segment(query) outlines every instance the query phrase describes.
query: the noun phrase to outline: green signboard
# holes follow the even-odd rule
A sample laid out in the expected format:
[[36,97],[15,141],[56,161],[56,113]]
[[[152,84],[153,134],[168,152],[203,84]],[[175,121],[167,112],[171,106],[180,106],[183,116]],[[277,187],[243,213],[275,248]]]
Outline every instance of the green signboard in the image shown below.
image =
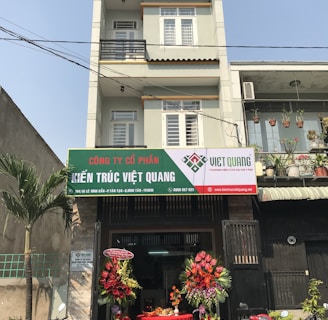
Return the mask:
[[71,170],[71,175],[68,181],[67,194],[77,196],[107,196],[140,195],[215,194],[256,194],[257,190],[254,160],[254,150],[250,148],[232,148],[230,149],[73,149],[69,150],[68,165]]

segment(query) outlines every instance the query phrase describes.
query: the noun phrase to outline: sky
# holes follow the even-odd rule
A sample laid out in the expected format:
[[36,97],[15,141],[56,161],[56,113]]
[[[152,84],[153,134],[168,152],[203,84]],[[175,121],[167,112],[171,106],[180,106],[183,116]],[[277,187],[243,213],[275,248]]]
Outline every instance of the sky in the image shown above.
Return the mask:
[[[0,15],[0,85],[9,95],[17,106],[62,162],[66,163],[69,148],[85,148],[88,94],[90,43],[91,36],[92,0],[34,0],[30,1],[14,0],[6,1],[2,0]],[[274,1],[252,0],[223,0],[226,35],[229,61],[328,61],[328,25],[326,17],[328,10],[328,0],[309,1],[301,0],[278,0]],[[12,32],[28,40],[47,40],[52,42],[36,42],[41,48],[22,41],[13,41]],[[245,45],[251,48],[240,48]],[[274,47],[289,47],[279,49]],[[307,47],[302,49],[296,47]]]

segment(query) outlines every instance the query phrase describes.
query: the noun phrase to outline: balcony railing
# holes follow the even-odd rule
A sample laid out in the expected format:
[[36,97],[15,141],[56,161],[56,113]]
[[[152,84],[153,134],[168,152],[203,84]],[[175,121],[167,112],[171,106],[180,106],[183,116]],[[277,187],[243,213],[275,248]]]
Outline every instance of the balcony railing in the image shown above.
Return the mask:
[[100,59],[103,60],[145,60],[146,50],[146,40],[101,40],[101,46]]
[[[256,160],[262,164],[256,167],[257,171],[258,185],[261,186],[328,186],[328,176],[319,175],[315,168],[321,165],[322,166],[328,168],[327,148],[323,148],[321,149],[315,149],[308,152],[300,153],[302,152],[295,152],[292,157],[286,153],[280,152],[275,152],[271,153],[267,152],[259,152],[256,156]],[[288,172],[294,163],[297,166],[299,174],[297,175],[289,175]],[[265,169],[272,168],[272,166],[274,171],[270,170],[270,175]]]

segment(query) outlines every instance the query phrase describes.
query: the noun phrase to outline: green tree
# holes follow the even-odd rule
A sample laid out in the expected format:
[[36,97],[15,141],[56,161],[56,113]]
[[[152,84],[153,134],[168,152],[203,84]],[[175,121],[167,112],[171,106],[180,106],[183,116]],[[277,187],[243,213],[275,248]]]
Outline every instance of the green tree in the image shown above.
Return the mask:
[[63,168],[57,171],[53,171],[43,182],[37,171],[35,165],[26,161],[18,159],[16,156],[5,153],[0,153],[0,175],[5,175],[9,177],[8,187],[1,191],[2,195],[2,199],[7,210],[6,226],[9,216],[14,216],[17,221],[25,225],[24,259],[24,267],[26,283],[26,320],[32,320],[32,289],[31,242],[32,231],[34,223],[46,213],[61,214],[65,223],[65,230],[69,228],[72,222],[73,208],[73,198],[67,196],[63,188],[63,184],[66,180],[69,174],[68,168]]

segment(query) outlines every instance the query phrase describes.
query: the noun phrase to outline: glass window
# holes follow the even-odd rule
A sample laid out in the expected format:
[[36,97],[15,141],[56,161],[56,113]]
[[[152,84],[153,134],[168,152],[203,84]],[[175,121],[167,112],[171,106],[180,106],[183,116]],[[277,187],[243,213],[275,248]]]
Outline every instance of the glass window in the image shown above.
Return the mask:
[[112,111],[113,128],[112,137],[112,144],[115,146],[121,146],[134,145],[134,137],[135,125],[134,121],[137,120],[137,111]]
[[200,125],[199,124],[200,118],[198,114],[193,111],[200,110],[200,101],[163,101],[163,108],[165,123],[165,146],[199,146],[199,129]]
[[[292,102],[280,103],[282,102],[262,103],[259,102],[260,119],[259,123],[255,123],[252,119],[252,111],[253,106],[246,110],[249,144],[255,144],[262,147],[264,152],[285,152],[280,142],[283,139],[293,139],[298,138],[299,140],[295,152],[307,152],[310,148],[310,142],[307,138],[307,134],[308,130],[315,130],[319,135],[322,131],[319,115],[326,116],[325,105],[321,102],[304,102],[300,103]],[[282,110],[283,106],[288,110],[288,114],[290,118],[290,127],[284,127],[282,123]],[[304,123],[302,128],[299,128],[296,123],[297,109],[301,107],[304,111],[303,115]],[[273,118],[277,119],[275,127],[269,124],[269,118]]]
[[[194,17],[195,15],[195,8],[161,8],[160,13],[163,18],[161,18],[161,27],[162,41],[164,45],[177,45],[190,46],[195,44],[196,40],[196,30],[195,26],[196,22]],[[193,18],[183,18],[187,16],[193,16]],[[167,18],[168,15],[171,18]]]

